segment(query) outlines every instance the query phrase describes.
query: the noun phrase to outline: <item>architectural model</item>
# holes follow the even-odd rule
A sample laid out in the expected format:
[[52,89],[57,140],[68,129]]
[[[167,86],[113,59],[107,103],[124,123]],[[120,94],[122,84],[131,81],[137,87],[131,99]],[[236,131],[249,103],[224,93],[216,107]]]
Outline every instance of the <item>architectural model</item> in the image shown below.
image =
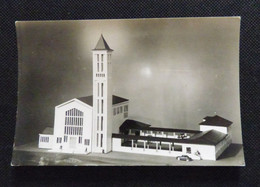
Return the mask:
[[93,152],[96,153],[108,153],[112,151],[166,156],[177,157],[177,156],[186,155],[193,159],[216,160],[231,143],[231,128],[232,122],[225,119],[217,115],[205,117],[199,125],[200,130],[192,130],[150,127],[152,126],[132,119],[128,119],[129,104],[129,100],[112,94],[112,63],[111,58],[113,50],[109,46],[102,35],[92,52],[93,57],[93,96],[74,98],[55,107],[55,113],[54,128],[48,127],[39,135],[39,142],[38,147],[66,153],[81,153],[85,154]]

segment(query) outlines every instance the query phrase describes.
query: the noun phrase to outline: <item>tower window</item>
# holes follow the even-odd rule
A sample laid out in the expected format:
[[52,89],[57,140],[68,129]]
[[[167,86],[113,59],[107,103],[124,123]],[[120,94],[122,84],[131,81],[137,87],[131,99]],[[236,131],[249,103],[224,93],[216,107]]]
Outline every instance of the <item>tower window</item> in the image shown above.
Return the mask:
[[97,88],[98,86],[97,90],[98,88],[98,97],[99,95],[99,89],[100,85],[99,82]]
[[104,87],[103,89],[104,85],[105,84],[101,83],[101,95],[103,98],[103,91]]
[[102,115],[103,113],[104,108],[103,110],[104,107],[104,100],[101,100],[101,111]]
[[101,55],[101,60],[103,63],[103,59],[104,55],[102,53]]
[[97,54],[97,61],[99,61],[99,54]]
[[97,72],[99,72],[99,63],[97,63]]
[[103,134],[101,134],[101,147],[103,147]]
[[101,118],[101,131],[103,131],[103,115]]
[[103,63],[101,63],[101,72],[103,72]]

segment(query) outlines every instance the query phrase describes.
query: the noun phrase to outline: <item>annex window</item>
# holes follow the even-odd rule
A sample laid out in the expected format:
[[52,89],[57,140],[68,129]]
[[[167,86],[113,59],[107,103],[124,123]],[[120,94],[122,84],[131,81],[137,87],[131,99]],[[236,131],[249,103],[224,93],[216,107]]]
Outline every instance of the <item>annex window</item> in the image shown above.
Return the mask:
[[97,116],[97,130],[99,130],[99,116]]
[[121,105],[120,109],[120,113],[124,112],[123,111],[123,107]]
[[99,100],[97,100],[97,111],[99,114]]
[[116,108],[113,109],[113,114],[116,115]]
[[128,112],[124,113],[124,118],[127,118],[128,116]]
[[117,114],[121,113],[120,112],[119,106],[117,109]]
[[125,105],[124,108],[124,112],[128,112],[128,105]]
[[182,145],[174,145],[174,151],[180,151],[181,153],[182,149]]
[[186,153],[191,154],[191,147],[186,147]]

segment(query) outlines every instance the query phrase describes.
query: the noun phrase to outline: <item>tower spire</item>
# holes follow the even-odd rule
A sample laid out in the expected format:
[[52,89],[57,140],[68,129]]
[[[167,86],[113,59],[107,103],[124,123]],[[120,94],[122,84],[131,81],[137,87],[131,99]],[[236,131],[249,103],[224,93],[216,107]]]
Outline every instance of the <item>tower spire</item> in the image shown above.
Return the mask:
[[101,35],[97,43],[95,48],[92,50],[104,50],[113,51],[109,46],[105,40],[102,34]]

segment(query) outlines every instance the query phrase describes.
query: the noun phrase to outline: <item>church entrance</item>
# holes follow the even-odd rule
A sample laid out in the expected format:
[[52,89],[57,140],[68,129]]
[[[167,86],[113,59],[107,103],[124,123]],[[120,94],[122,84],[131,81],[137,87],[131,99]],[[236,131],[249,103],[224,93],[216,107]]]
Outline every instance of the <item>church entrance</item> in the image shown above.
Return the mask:
[[78,137],[70,137],[69,148],[71,149],[75,149],[76,148],[77,138]]

